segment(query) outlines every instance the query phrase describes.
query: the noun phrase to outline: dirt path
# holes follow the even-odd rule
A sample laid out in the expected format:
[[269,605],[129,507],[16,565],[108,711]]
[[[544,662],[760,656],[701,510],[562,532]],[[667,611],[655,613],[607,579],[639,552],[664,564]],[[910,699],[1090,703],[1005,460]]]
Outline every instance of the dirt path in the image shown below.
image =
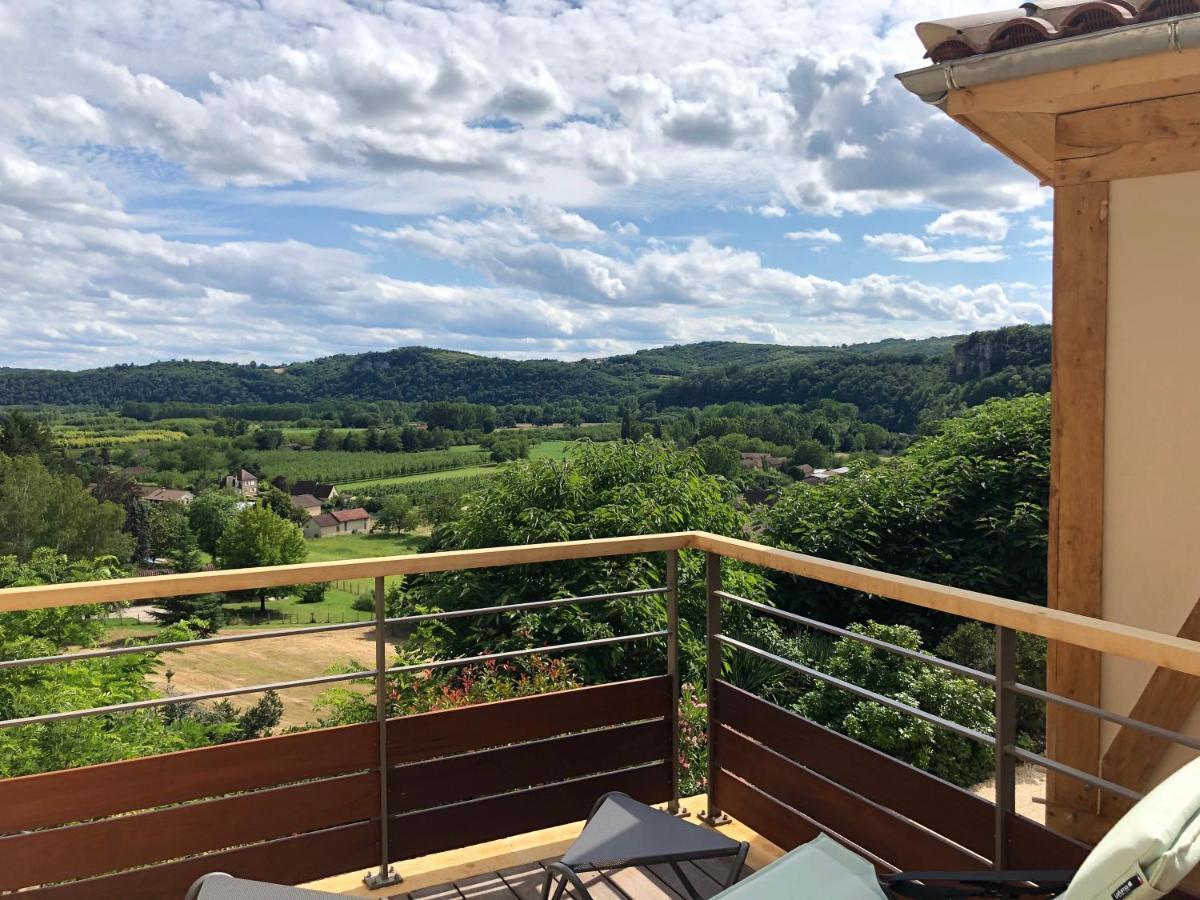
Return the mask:
[[[151,678],[156,687],[165,693],[168,688],[167,672],[172,693],[193,693],[319,676],[326,673],[331,666],[352,662],[374,668],[374,628],[293,636],[194,648],[164,654],[157,671]],[[303,725],[311,720],[314,700],[332,686],[319,685],[282,690],[278,693],[285,706],[280,728]],[[256,702],[260,694],[230,698],[239,708]]]
[[[1016,810],[1019,814],[1039,823],[1045,824],[1046,810],[1045,800],[1046,794],[1046,771],[1036,766],[1021,764],[1016,767]],[[992,779],[971,789],[973,793],[990,801],[995,801],[995,783]]]

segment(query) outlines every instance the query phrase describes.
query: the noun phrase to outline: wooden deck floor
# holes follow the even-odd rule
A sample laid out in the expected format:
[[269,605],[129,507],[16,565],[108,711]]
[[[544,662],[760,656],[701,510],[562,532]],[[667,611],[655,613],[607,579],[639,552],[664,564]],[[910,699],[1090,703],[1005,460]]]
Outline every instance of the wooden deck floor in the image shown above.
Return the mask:
[[[541,900],[547,860],[515,866],[496,872],[472,876],[448,883],[391,895],[391,900]],[[580,877],[594,900],[689,900],[685,888],[668,865],[656,865],[647,867],[629,868],[600,873],[584,873]],[[729,860],[704,860],[684,863],[680,866],[702,897],[709,898],[722,890],[729,868]]]

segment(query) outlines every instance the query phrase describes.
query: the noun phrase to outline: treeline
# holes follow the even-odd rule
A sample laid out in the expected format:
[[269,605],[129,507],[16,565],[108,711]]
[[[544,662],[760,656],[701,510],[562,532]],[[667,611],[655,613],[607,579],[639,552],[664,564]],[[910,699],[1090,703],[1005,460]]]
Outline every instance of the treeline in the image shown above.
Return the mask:
[[1020,326],[967,336],[825,348],[716,343],[661,348],[618,357],[571,362],[502,360],[425,348],[403,348],[386,352],[334,357],[281,367],[178,361],[71,372],[0,369],[0,405],[120,404],[125,415],[142,420],[223,416],[258,421],[336,423],[350,428],[400,424],[444,415],[454,420],[456,401],[491,407],[494,418],[473,424],[481,430],[524,422],[540,424],[615,420],[622,404],[633,398],[638,405],[689,407],[736,401],[760,403],[804,403],[827,398],[856,405],[862,419],[895,432],[914,432],[981,400],[1048,389],[1051,332],[1047,326]]

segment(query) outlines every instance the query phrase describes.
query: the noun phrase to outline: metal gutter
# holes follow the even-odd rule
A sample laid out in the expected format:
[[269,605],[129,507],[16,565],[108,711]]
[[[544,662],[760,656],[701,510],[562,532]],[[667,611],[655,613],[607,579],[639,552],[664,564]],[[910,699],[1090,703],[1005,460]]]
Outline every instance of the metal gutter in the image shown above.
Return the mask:
[[1200,14],[1189,15],[1106,30],[953,61],[902,73],[896,76],[905,88],[926,102],[943,109],[950,91],[1079,67],[1099,64],[1170,51],[1178,51],[1200,47]]

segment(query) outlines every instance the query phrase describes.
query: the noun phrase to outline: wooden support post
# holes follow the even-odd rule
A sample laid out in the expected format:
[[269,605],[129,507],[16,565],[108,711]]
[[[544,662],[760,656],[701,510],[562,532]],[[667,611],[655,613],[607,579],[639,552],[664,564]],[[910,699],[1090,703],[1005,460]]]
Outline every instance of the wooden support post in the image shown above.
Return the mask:
[[[1052,387],[1052,432],[1049,540],[1048,605],[1054,609],[1102,618],[1102,583],[1106,329],[1108,284],[1108,184],[1104,182],[1057,188],[1055,192]],[[1047,756],[1085,772],[1098,774],[1100,759],[1100,722],[1095,718],[1051,703],[1047,710]],[[1047,647],[1048,690],[1096,706],[1100,705],[1101,653],[1052,640]],[[1095,789],[1056,772],[1047,773],[1047,824],[1062,833],[1085,840],[1096,839],[1090,824],[1099,807]]]

